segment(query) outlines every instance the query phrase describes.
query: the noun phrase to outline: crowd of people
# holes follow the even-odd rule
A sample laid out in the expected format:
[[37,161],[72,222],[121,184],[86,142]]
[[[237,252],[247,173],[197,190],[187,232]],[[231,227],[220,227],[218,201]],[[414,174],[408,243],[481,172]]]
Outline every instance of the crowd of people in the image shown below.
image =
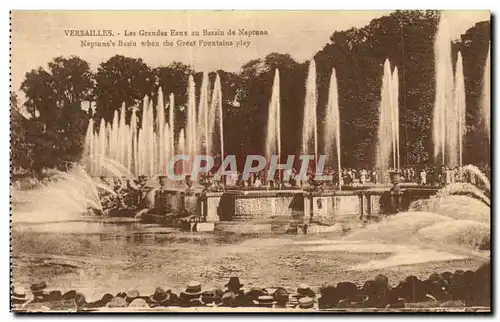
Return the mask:
[[[406,181],[411,182],[415,182],[422,186],[440,187],[457,182],[461,182],[470,183],[474,185],[479,184],[478,179],[475,174],[470,171],[464,171],[464,167],[452,167],[444,166],[440,167],[432,166],[427,166],[416,170],[412,167],[401,169],[402,178]],[[490,167],[482,166],[478,168],[489,178],[490,176]]]
[[282,287],[263,288],[257,287],[245,288],[238,277],[230,277],[224,288],[203,288],[201,283],[194,281],[189,282],[184,290],[177,294],[168,288],[159,287],[151,294],[141,294],[136,289],[115,294],[107,293],[95,301],[87,301],[84,295],[74,290],[63,293],[57,290],[49,290],[46,282],[32,283],[28,292],[24,286],[13,286],[11,294],[12,305],[15,310],[29,310],[30,304],[61,301],[74,301],[78,310],[82,311],[103,308],[123,308],[127,307],[144,308],[167,307],[254,307],[322,310],[333,308],[404,308],[407,303],[429,302],[430,306],[490,306],[490,265],[486,264],[476,270],[434,273],[424,280],[412,275],[395,285],[391,285],[386,275],[378,275],[360,285],[348,281],[340,282],[335,285],[322,285],[317,292],[305,284],[300,284],[292,293]]
[[[234,179],[236,187],[241,189],[250,188],[265,188],[269,189],[292,188],[297,188],[327,186],[333,188],[337,188],[345,186],[370,186],[390,182],[389,173],[399,173],[401,182],[408,182],[415,183],[422,186],[439,188],[452,183],[459,182],[467,182],[475,185],[480,183],[474,174],[469,171],[464,171],[462,167],[450,167],[446,166],[440,167],[433,166],[415,167],[410,166],[402,169],[395,169],[389,168],[384,175],[388,178],[381,178],[381,174],[375,169],[364,169],[344,168],[339,171],[328,167],[323,174],[325,176],[330,176],[332,180],[318,180],[314,172],[309,171],[305,178],[300,178],[299,173],[293,169],[287,176],[283,171],[277,172],[273,178],[267,178],[266,172],[262,171],[250,175],[248,180],[243,180],[241,173],[236,174]],[[480,169],[488,178],[490,172],[488,167],[481,167]],[[284,181],[283,178],[289,178]]]

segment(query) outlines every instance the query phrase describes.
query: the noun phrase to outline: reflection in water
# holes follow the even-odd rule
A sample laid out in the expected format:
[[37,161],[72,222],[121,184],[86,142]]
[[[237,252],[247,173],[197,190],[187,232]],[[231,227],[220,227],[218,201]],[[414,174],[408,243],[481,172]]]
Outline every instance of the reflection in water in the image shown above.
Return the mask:
[[[118,235],[143,232],[149,232],[150,226],[138,223],[122,221],[106,222],[75,220],[76,221],[56,222],[48,222],[32,224],[21,224],[12,228],[16,231],[27,232],[63,234],[90,234],[113,235]],[[152,232],[158,233],[165,232],[171,232],[174,228],[152,227],[151,226]]]

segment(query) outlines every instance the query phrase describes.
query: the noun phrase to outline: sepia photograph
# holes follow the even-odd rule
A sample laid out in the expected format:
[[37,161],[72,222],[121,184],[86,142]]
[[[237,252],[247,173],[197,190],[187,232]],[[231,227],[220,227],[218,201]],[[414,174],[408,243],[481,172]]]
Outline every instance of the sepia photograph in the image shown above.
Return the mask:
[[34,11],[14,10],[10,12],[10,222],[10,310],[15,313],[114,312],[248,312],[347,313],[436,312],[491,313],[491,113],[490,94],[491,11],[484,10],[296,11]]

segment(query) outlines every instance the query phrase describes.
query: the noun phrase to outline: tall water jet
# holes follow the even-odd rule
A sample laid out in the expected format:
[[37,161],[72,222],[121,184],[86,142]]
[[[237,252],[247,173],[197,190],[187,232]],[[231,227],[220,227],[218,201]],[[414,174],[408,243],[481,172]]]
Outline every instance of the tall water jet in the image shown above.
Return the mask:
[[[457,139],[458,151],[458,166],[462,167],[463,163],[463,139],[466,132],[466,122],[465,118],[466,108],[465,85],[464,81],[463,66],[462,57],[459,51],[455,70],[455,78],[454,103],[456,122],[456,133],[451,133],[452,135],[456,135]],[[450,155],[452,155],[454,151],[450,151]]]
[[143,100],[141,123],[139,130],[138,136],[139,170],[139,175],[147,175],[147,166],[146,168],[147,160],[147,154],[146,150],[147,142],[146,134],[147,134],[145,130],[148,124],[148,119],[147,121],[148,116],[147,109],[148,109],[149,101],[146,96]]
[[103,159],[106,154],[107,143],[106,136],[106,124],[104,119],[101,119],[100,123],[98,139],[98,150],[96,154],[98,159],[97,160],[97,164],[98,170],[97,174],[100,176],[104,175],[102,165]]
[[121,107],[120,114],[118,132],[118,156],[117,161],[125,166],[127,166],[127,160],[125,157],[126,152],[127,148],[128,139],[127,136],[128,129],[126,123],[126,106],[124,102]]
[[[215,80],[209,112],[208,115],[208,130],[207,151],[213,154],[220,153],[222,157],[224,154],[224,146],[223,123],[222,94],[220,77],[218,73]],[[218,137],[219,146],[219,150],[215,152],[214,143],[214,137]]]
[[195,85],[192,74],[191,76],[190,74],[188,82],[188,93],[187,114],[186,133],[185,131],[186,137],[186,149],[185,153],[192,159],[196,153],[197,149],[196,136],[196,113],[195,90]]
[[[184,129],[181,129],[180,133],[179,134],[178,145],[177,150],[179,155],[184,155],[186,152],[186,147],[185,134]],[[179,171],[176,173],[183,174],[184,174],[185,169],[185,165],[183,160],[180,161],[175,164],[179,164]]]
[[126,108],[124,103],[120,110],[114,111],[112,122],[107,124],[104,119],[100,119],[100,127],[98,132],[94,134],[94,127],[93,123],[88,126],[85,142],[85,157],[88,157],[90,163],[86,167],[91,175],[108,175],[109,169],[103,170],[100,159],[111,160],[122,166],[131,173],[138,175],[153,175],[163,171],[166,159],[166,152],[170,150],[170,135],[168,135],[168,143],[164,141],[165,118],[161,92],[160,91],[156,113],[156,123],[153,117],[153,101],[145,97],[143,103],[142,117],[140,126],[138,126],[137,107],[132,107],[132,114],[128,125],[126,121]]
[[488,136],[489,141],[491,136],[490,130],[491,132],[490,125],[490,112],[491,108],[490,103],[490,45],[489,47],[484,69],[482,89],[482,97],[481,101],[482,113],[482,122],[484,126],[485,132]]
[[156,134],[158,143],[158,165],[157,170],[159,174],[163,174],[164,169],[165,165],[165,154],[166,150],[164,137],[165,117],[165,107],[163,97],[163,92],[160,86],[158,93],[157,112],[157,130]]
[[304,108],[302,139],[302,154],[309,154],[314,153],[315,159],[317,161],[318,150],[317,133],[317,115],[316,111],[317,107],[317,96],[316,73],[316,67],[314,59],[312,59],[309,65],[308,74],[306,82],[306,90]]
[[147,122],[148,121],[147,125],[145,128],[147,140],[147,153],[145,157],[148,162],[148,168],[147,172],[150,177],[156,175],[155,164],[155,160],[157,152],[158,151],[154,148],[158,146],[155,141],[154,125],[153,110],[153,103],[150,99],[147,112],[148,112]]
[[134,108],[132,112],[132,114],[130,122],[130,134],[132,142],[131,143],[131,147],[130,152],[129,159],[131,159],[132,165],[130,166],[130,170],[133,173],[137,174],[139,170],[138,165],[138,140],[137,135],[138,137],[137,126],[137,119],[136,108]]
[[204,72],[203,74],[199,100],[198,111],[197,129],[199,130],[198,143],[197,149],[199,153],[203,153],[207,155],[211,152],[209,149],[209,119],[208,86],[208,74]]
[[87,147],[87,151],[91,151],[91,153],[86,154],[88,158],[88,168],[86,168],[89,173],[89,174],[94,176],[98,175],[99,167],[99,135],[97,131],[93,131],[95,132],[92,135],[92,139],[91,146]]
[[340,186],[341,164],[340,130],[340,117],[338,99],[338,94],[336,72],[335,68],[332,69],[329,86],[329,93],[326,112],[324,135],[324,152],[327,157],[327,165],[332,167],[334,166],[333,155],[336,154],[337,160],[337,168],[339,180],[339,188]]
[[148,101],[143,104],[143,110],[141,123],[140,130],[138,138],[138,143],[140,147],[141,152],[140,157],[140,162],[142,171],[141,174],[144,175],[148,175],[148,168],[147,149],[149,142],[147,135],[148,135],[147,127],[149,123],[148,116],[149,116],[148,109]]
[[447,152],[457,148],[456,143],[457,141],[455,136],[451,137],[450,135],[456,125],[456,121],[454,109],[454,79],[451,56],[451,37],[447,19],[442,12],[434,42],[435,60],[435,71],[436,89],[434,109],[433,124],[434,159],[444,165],[447,164],[453,166],[457,164],[457,153],[447,156]]
[[87,160],[86,165],[89,172],[89,173],[93,173],[95,149],[95,148],[94,125],[93,127],[94,122],[93,119],[90,119],[85,137],[84,154],[87,158]]
[[176,154],[175,153],[175,146],[174,131],[175,127],[174,122],[175,98],[173,93],[171,93],[169,97],[169,120],[170,140],[170,148],[169,150],[171,154],[169,157],[171,157]]
[[106,154],[104,154],[104,156],[108,155],[113,156],[114,147],[116,146],[116,142],[114,141],[112,141],[112,125],[109,123],[107,123],[106,126]]
[[399,107],[397,102],[398,96],[398,72],[396,68],[392,74],[389,60],[387,58],[384,64],[384,70],[381,91],[381,98],[379,110],[379,121],[378,136],[376,158],[376,169],[379,174],[380,180],[383,184],[388,182],[388,168],[399,169],[399,163]]
[[391,83],[392,86],[391,91],[393,118],[392,128],[393,140],[393,153],[395,162],[394,163],[394,168],[400,170],[400,152],[399,129],[399,78],[398,69],[396,66],[392,74]]
[[271,97],[269,105],[268,116],[267,132],[266,141],[266,157],[269,162],[271,155],[278,155],[278,157],[281,157],[281,147],[280,108],[280,78],[279,71],[277,68],[275,71]]
[[170,129],[168,124],[167,123],[164,127],[162,137],[163,135],[163,142],[165,142],[164,153],[166,158],[163,163],[163,167],[159,170],[161,175],[166,175],[167,173],[167,166],[169,166],[169,163],[171,156],[172,151],[170,151],[170,143],[169,145],[170,139]]
[[139,128],[137,132],[137,159],[138,161],[137,166],[137,170],[136,174],[139,175],[145,175],[145,172],[143,158],[144,152],[143,154],[144,146],[144,145],[139,143],[144,141],[143,140],[143,132],[141,128]]
[[117,159],[118,157],[118,148],[119,142],[118,131],[119,117],[118,110],[114,110],[113,118],[111,126],[109,129],[110,133],[110,140],[111,144],[109,145],[110,153],[112,158]]

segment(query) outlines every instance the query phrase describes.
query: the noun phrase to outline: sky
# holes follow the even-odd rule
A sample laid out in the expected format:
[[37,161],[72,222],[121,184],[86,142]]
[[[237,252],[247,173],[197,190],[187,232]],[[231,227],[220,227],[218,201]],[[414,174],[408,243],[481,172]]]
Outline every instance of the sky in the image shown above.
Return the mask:
[[[149,66],[167,65],[174,61],[181,61],[192,66],[198,71],[213,71],[219,69],[230,71],[237,71],[249,60],[263,57],[272,52],[288,53],[299,62],[308,60],[327,43],[333,32],[366,25],[373,19],[389,14],[389,11],[199,11],[41,11],[13,11],[12,16],[12,36],[11,55],[12,89],[19,94],[20,85],[26,73],[41,66],[47,69],[47,63],[55,57],[75,55],[89,62],[94,72],[100,63],[117,54],[143,59]],[[247,48],[217,47],[171,47],[145,48],[140,46],[139,41],[149,39],[162,41],[167,38],[175,42],[181,38],[167,37],[124,37],[125,30],[138,32],[142,30],[154,31],[175,29],[189,31],[206,29],[237,30],[241,28],[252,30],[266,30],[269,36],[259,36],[247,37],[233,36],[230,40],[252,41]],[[452,37],[458,37],[477,22],[489,19],[489,11],[447,11]],[[132,40],[137,42],[138,47],[92,48],[81,47],[82,39],[93,40]],[[66,37],[65,30],[111,29],[115,37]],[[209,40],[230,38],[225,37],[199,37]]]

